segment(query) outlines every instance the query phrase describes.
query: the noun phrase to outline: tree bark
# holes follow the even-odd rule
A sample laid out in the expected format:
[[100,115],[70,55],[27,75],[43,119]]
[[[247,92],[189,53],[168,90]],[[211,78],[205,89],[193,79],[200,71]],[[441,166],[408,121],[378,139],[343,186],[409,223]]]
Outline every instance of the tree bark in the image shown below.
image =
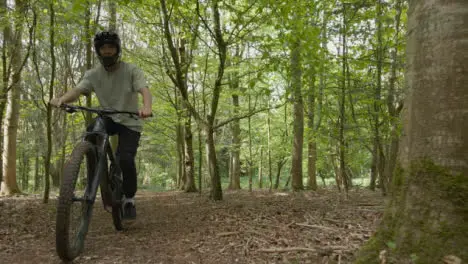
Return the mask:
[[[3,181],[0,187],[0,192],[6,195],[10,195],[21,192],[17,184],[16,165],[17,144],[16,144],[18,125],[20,105],[19,101],[20,95],[21,75],[21,71],[23,67],[22,60],[22,36],[24,26],[23,23],[24,18],[25,4],[23,1],[17,0],[15,3],[16,11],[20,17],[14,24],[15,30],[14,39],[10,25],[7,25],[5,31],[11,43],[5,44],[10,51],[12,69],[13,69],[11,89],[9,89],[8,84],[9,75],[4,75],[4,92],[8,92],[7,99],[7,107],[4,125],[3,148]],[[4,64],[7,62],[5,57]]]
[[[232,122],[231,126],[232,136],[230,171],[230,179],[229,188],[234,190],[241,189],[240,182],[240,152],[241,140],[240,135],[241,131],[240,126],[240,121],[241,120],[237,119]],[[230,86],[232,93],[233,116],[238,116],[240,104],[239,103],[239,79],[238,72],[233,72],[235,73],[231,74]],[[237,48],[236,57],[240,59],[240,55],[239,48]]]
[[[208,125],[207,129],[211,131],[206,131],[207,138],[206,142],[207,156],[209,170],[211,177],[211,183],[210,198],[214,200],[222,200],[222,196],[223,196],[221,187],[221,183],[219,175],[219,170],[217,162],[216,152],[214,138],[214,132]],[[213,177],[217,175],[219,177]]]
[[260,148],[259,164],[258,173],[258,185],[259,189],[262,189],[263,187],[263,149],[261,145]]
[[451,1],[433,0],[435,1],[415,0],[409,2],[408,23],[407,66],[406,76],[408,89],[404,112],[404,130],[398,162],[393,182],[392,197],[381,224],[375,235],[360,252],[357,263],[379,263],[378,253],[387,248],[386,243],[391,242],[395,245],[389,252],[389,259],[395,259],[396,263],[410,263],[417,259],[415,263],[442,263],[445,256],[452,255],[464,260],[468,260],[468,227],[466,223],[468,216],[466,201],[468,201],[468,113],[467,109],[468,93],[466,86],[468,80],[468,2],[464,0]]
[[307,110],[308,118],[308,123],[307,121],[308,129],[308,163],[308,179],[307,188],[311,190],[317,190],[316,171],[317,149],[316,142],[315,137],[316,139],[316,127],[314,123],[315,115],[315,74],[314,70],[311,74],[308,96],[308,112]]
[[[268,110],[267,117],[267,140],[268,138],[267,146],[268,166],[268,171],[269,187],[270,191],[271,191],[273,187],[272,164],[272,160],[271,141],[271,123],[270,110]],[[270,103],[268,103],[268,104],[270,108]],[[270,98],[267,99],[270,101]]]
[[[47,119],[46,123],[47,129],[47,149],[45,163],[45,186],[43,199],[43,203],[48,203],[50,190],[50,179],[52,148],[52,106],[49,104],[46,105],[47,111]],[[49,30],[50,40],[51,69],[51,73],[49,89],[49,101],[53,98],[54,94],[55,71],[56,69],[55,50],[55,17],[54,4],[53,2],[49,4],[50,20],[50,26]]]
[[[191,114],[189,108],[186,104],[183,103],[184,131],[184,163],[185,177],[184,192],[197,192],[197,189],[195,183],[194,153],[193,148],[193,141],[192,124]],[[180,59],[180,65],[184,67],[188,67],[189,63],[187,59],[186,48],[186,44],[184,39],[180,39],[179,55]],[[188,96],[187,71],[184,71],[183,78],[182,89],[185,89]],[[177,70],[185,70],[181,68]]]
[[[92,36],[91,25],[91,17],[92,5],[90,1],[86,1],[87,7],[86,6],[85,17],[85,27],[84,31],[83,42],[87,44],[85,44],[86,52],[86,65],[85,65],[87,70],[91,69],[92,67],[92,56],[93,54],[91,36]],[[85,113],[85,118],[86,126],[87,126],[91,123],[92,119],[92,115],[89,111]],[[92,95],[90,95],[92,94],[86,95],[86,106],[91,108],[92,104]]]
[[279,184],[281,173],[282,168],[286,162],[286,159],[282,159],[277,162],[277,170],[275,179],[275,183],[273,188],[276,190],[279,188]]
[[117,4],[115,1],[111,0],[108,1],[110,17],[108,27],[110,31],[116,31],[117,29]]
[[[343,184],[346,194],[348,191],[348,180],[345,171],[346,166],[345,157],[346,148],[345,143],[345,133],[344,129],[346,121],[345,116],[346,107],[345,109],[346,87],[346,78],[347,56],[347,40],[346,36],[347,34],[346,7],[346,3],[343,3],[343,13],[342,32],[342,76],[339,103],[340,118],[339,119],[339,165],[337,178],[339,183]],[[341,190],[341,187],[337,188]]]
[[302,159],[304,132],[304,115],[302,93],[302,85],[301,80],[302,76],[301,63],[301,44],[299,39],[297,39],[292,41],[291,52],[291,82],[294,106],[293,104],[293,112],[294,120],[293,133],[294,135],[292,153],[292,165],[291,169],[292,185],[293,192],[303,190]]
[[387,99],[387,106],[390,117],[390,145],[388,150],[387,159],[385,166],[383,177],[386,191],[389,189],[396,164],[396,161],[399,148],[399,121],[400,107],[396,108],[396,93],[397,71],[399,67],[398,58],[398,47],[400,43],[399,39],[400,37],[400,22],[402,11],[402,0],[397,0],[395,8],[396,9],[395,22],[394,51],[392,53],[391,75],[389,81],[389,89]]
[[175,86],[179,89],[182,98],[181,109],[183,119],[184,139],[184,147],[183,151],[184,159],[184,179],[182,188],[187,192],[196,192],[194,166],[193,139],[193,135],[191,125],[191,115],[192,113],[189,106],[187,78],[188,68],[190,63],[187,58],[186,43],[185,39],[182,38],[178,39],[178,50],[176,47],[169,26],[170,19],[166,5],[166,0],[160,0],[163,14],[164,33],[175,70],[175,74],[168,73]]
[[[251,122],[251,118],[249,115],[248,120],[248,126],[249,146],[249,157],[248,164],[249,184],[249,191],[252,192],[253,184],[253,154],[252,147],[253,149],[252,142],[252,133]],[[250,113],[251,107],[251,96],[249,93],[248,98],[248,107]]]

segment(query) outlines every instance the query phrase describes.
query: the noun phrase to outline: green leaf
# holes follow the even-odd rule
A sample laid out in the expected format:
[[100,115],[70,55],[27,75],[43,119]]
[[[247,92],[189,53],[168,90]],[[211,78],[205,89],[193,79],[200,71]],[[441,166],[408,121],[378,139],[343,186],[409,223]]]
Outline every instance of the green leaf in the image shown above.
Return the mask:
[[387,243],[386,241],[386,245],[391,249],[394,250],[396,249],[396,243],[392,241],[388,241]]

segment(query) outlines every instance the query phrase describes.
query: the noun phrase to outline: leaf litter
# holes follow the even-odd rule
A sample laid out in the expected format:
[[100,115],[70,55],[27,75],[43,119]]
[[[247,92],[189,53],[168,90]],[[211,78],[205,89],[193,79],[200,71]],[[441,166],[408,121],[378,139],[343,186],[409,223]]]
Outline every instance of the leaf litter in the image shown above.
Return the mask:
[[[114,231],[111,215],[104,210],[100,201],[96,202],[83,253],[72,263],[169,263],[173,264],[270,263],[352,263],[359,249],[373,234],[383,214],[384,200],[380,194],[363,189],[353,190],[346,196],[333,190],[323,189],[316,192],[307,191],[295,193],[281,192],[255,191],[251,193],[244,190],[236,191],[225,191],[223,201],[214,202],[207,199],[207,194],[175,192],[166,192],[156,193],[141,191],[136,195],[138,219],[123,232]],[[2,263],[61,263],[55,251],[55,199],[51,199],[49,204],[43,204],[38,196],[21,196],[23,197],[0,198],[0,259]]]

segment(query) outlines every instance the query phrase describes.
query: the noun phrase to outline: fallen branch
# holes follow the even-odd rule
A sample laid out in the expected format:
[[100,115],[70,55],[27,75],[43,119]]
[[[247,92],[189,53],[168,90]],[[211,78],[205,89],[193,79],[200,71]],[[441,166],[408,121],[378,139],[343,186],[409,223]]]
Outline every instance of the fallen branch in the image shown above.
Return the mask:
[[239,232],[221,232],[223,233],[218,233],[217,236],[220,237],[235,235],[239,234]]
[[336,231],[337,230],[342,229],[340,228],[334,228],[325,226],[313,225],[300,223],[296,223],[296,225],[304,227],[315,228],[326,230]]
[[297,247],[279,248],[261,248],[257,250],[258,252],[273,253],[295,252],[313,252],[318,253],[316,252],[325,253],[332,253],[333,251],[344,250],[348,250],[350,249],[344,246],[328,246],[330,247],[314,248]]
[[275,253],[292,252],[298,252],[296,251],[303,252],[317,252],[317,250],[313,248],[294,247],[289,247],[291,248],[267,248],[259,249],[256,251],[262,252],[271,253]]

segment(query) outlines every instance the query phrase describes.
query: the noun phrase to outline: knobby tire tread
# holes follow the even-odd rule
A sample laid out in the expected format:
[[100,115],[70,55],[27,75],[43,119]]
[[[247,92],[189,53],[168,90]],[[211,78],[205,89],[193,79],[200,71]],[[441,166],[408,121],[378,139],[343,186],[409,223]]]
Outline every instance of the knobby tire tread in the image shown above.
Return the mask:
[[83,249],[85,239],[90,221],[92,210],[92,204],[87,204],[87,209],[84,213],[87,215],[81,217],[80,221],[81,231],[85,233],[77,243],[74,243],[76,239],[74,236],[70,242],[70,219],[71,207],[73,203],[72,199],[74,194],[76,182],[78,178],[81,163],[87,158],[89,162],[88,167],[88,182],[92,180],[97,163],[96,164],[97,154],[94,146],[92,143],[85,141],[81,141],[74,149],[69,160],[64,168],[63,181],[61,185],[57,208],[56,221],[56,249],[59,256],[62,260],[71,261],[79,255]]

